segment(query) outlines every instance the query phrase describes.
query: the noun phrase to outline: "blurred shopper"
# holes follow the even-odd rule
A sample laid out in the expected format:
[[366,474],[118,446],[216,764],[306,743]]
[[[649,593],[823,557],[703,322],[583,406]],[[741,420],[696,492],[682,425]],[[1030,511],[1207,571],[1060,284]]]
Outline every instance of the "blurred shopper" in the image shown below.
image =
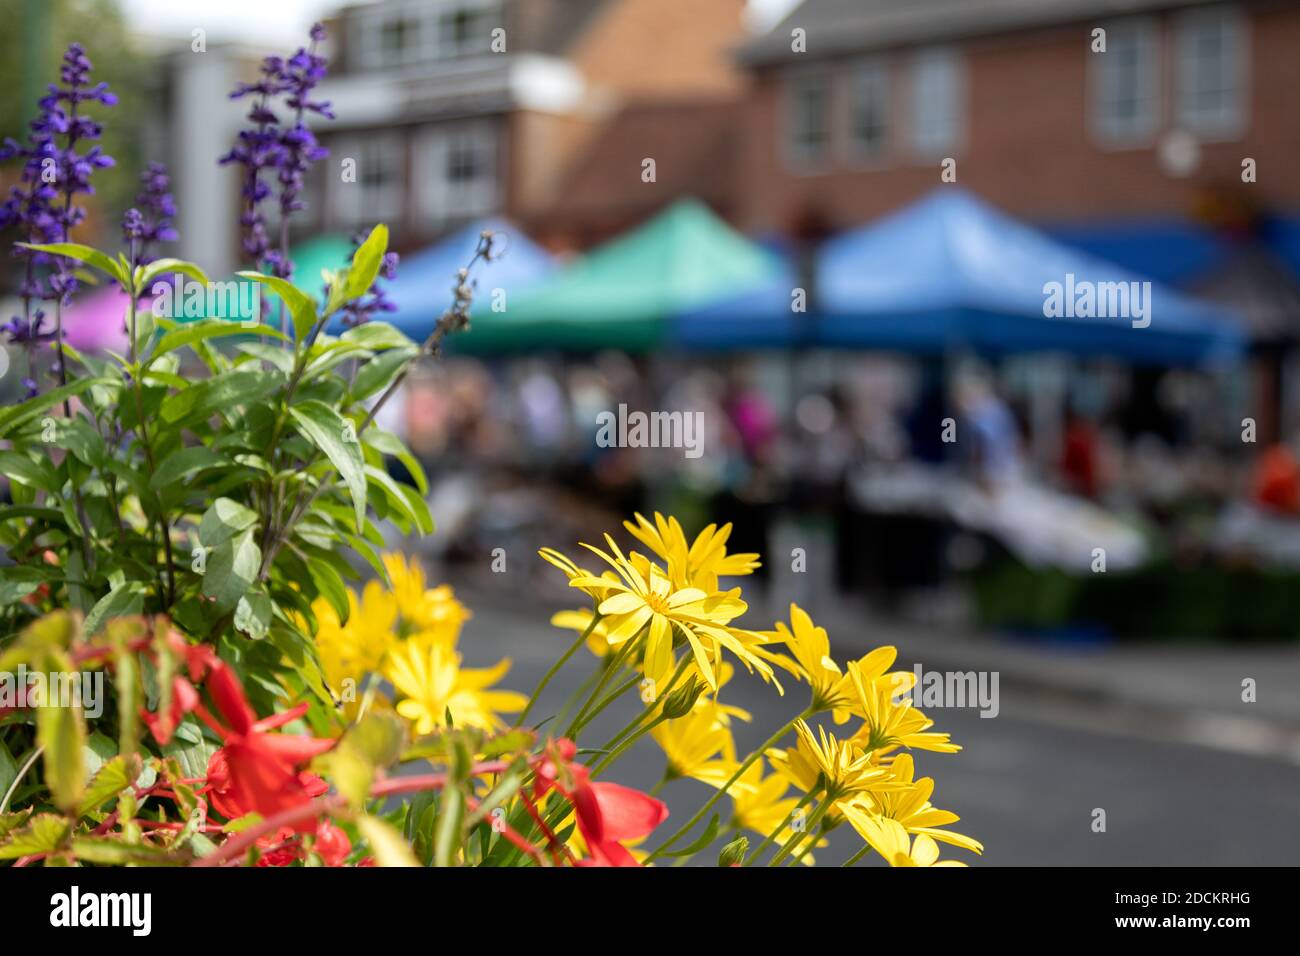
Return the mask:
[[1300,512],[1300,464],[1292,450],[1281,442],[1266,448],[1257,461],[1252,479],[1252,498],[1258,505],[1271,510],[1292,514]]

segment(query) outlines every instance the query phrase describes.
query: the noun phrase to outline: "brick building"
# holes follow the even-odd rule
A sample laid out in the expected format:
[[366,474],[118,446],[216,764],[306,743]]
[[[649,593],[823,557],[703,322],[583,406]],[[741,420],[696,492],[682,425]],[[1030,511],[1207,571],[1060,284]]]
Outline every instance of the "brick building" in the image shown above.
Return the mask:
[[[1292,0],[1124,0],[806,0],[772,31],[740,51],[753,80],[745,111],[746,143],[737,173],[743,199],[737,222],[753,232],[791,231],[810,219],[836,226],[861,223],[915,199],[939,184],[943,159],[956,160],[957,181],[1016,215],[1044,222],[1196,215],[1209,193],[1235,195],[1270,210],[1300,210],[1300,180],[1289,173],[1300,150],[1300,125],[1294,118],[1294,92],[1300,84],[1300,4]],[[1257,182],[1242,186],[1243,160],[1254,159]]]
[[346,156],[357,160],[357,184],[343,183],[338,176],[320,177],[308,229],[345,230],[376,221],[390,222],[402,246],[419,245],[466,221],[493,213],[524,219],[551,205],[570,170],[605,134],[606,124],[631,102],[668,99],[707,100],[736,95],[742,80],[729,50],[742,39],[742,0],[411,0],[386,0],[345,9],[329,25],[334,40],[330,75],[320,94],[334,103],[339,120],[321,125],[320,136],[335,161]]

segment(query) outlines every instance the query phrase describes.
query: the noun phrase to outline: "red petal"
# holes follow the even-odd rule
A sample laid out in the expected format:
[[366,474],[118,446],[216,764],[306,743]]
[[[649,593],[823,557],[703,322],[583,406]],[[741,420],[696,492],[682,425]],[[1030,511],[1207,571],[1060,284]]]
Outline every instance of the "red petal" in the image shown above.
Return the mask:
[[237,678],[229,666],[218,660],[211,669],[206,685],[219,711],[225,719],[232,732],[242,735],[250,732],[255,721],[255,715]]
[[603,824],[604,838],[601,842],[637,839],[650,833],[668,817],[668,809],[664,803],[639,791],[613,783],[596,782],[589,784],[589,788],[594,794]]

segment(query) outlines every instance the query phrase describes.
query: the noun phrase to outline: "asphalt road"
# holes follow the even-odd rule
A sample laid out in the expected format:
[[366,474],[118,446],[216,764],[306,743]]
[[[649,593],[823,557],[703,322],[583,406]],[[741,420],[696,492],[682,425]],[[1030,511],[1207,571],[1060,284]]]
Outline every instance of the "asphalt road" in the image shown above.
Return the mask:
[[[1153,738],[1147,729],[1075,700],[1054,700],[1050,693],[1002,687],[1000,714],[982,719],[975,710],[930,710],[930,715],[966,749],[955,755],[916,752],[918,774],[936,778],[934,804],[962,816],[955,829],[979,840],[987,847],[982,858],[951,847],[943,854],[983,865],[1294,865],[1300,857],[1300,766],[1288,762]],[[528,693],[572,637],[546,623],[555,607],[499,593],[462,596],[475,612],[460,641],[467,666],[484,666],[508,654],[515,662],[503,685]],[[742,672],[724,691],[724,700],[752,711],[754,724],[736,726],[737,745],[744,750],[759,743],[806,702],[802,687],[788,685],[786,698]],[[664,756],[646,737],[614,767],[607,778],[648,791],[660,778]],[[537,716],[553,713],[589,673],[594,659],[584,651],[575,656],[543,695]],[[670,832],[708,797],[706,786],[684,779],[668,785],[662,794],[672,814],[663,832]],[[582,735],[583,746],[600,746],[636,712],[637,700],[631,692]],[[831,847],[819,853],[819,862],[837,864],[862,846],[848,827],[832,833]],[[1106,832],[1093,832],[1095,809],[1105,809]],[[900,648],[899,666],[907,666],[906,648]],[[716,848],[699,859],[712,864]]]

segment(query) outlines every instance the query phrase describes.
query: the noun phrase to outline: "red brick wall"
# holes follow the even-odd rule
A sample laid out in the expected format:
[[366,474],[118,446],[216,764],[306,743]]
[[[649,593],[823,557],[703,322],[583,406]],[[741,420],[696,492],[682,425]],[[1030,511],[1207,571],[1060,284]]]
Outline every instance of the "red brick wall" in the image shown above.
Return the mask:
[[[1099,146],[1091,131],[1088,86],[1091,23],[962,42],[965,76],[964,142],[956,151],[957,181],[1015,214],[1038,220],[1188,214],[1208,187],[1225,183],[1267,207],[1300,208],[1300,86],[1300,4],[1243,7],[1248,25],[1248,109],[1243,137],[1231,143],[1202,143],[1199,168],[1184,179],[1166,173],[1154,148],[1114,150]],[[836,154],[820,174],[794,174],[784,161],[784,72],[777,68],[758,69],[746,106],[746,147],[741,153],[743,191],[741,225],[752,230],[788,230],[792,222],[814,215],[837,226],[861,222],[902,206],[941,184],[938,161],[919,160],[905,143],[908,49],[890,54],[891,154],[872,169],[860,168]],[[1172,38],[1167,20],[1160,20],[1163,114],[1157,139],[1172,127],[1171,82],[1173,66]],[[1258,162],[1258,183],[1241,186],[1241,158],[1250,156]],[[832,97],[843,97],[844,63],[832,63],[837,79]],[[847,114],[841,110],[836,120],[844,128]]]

